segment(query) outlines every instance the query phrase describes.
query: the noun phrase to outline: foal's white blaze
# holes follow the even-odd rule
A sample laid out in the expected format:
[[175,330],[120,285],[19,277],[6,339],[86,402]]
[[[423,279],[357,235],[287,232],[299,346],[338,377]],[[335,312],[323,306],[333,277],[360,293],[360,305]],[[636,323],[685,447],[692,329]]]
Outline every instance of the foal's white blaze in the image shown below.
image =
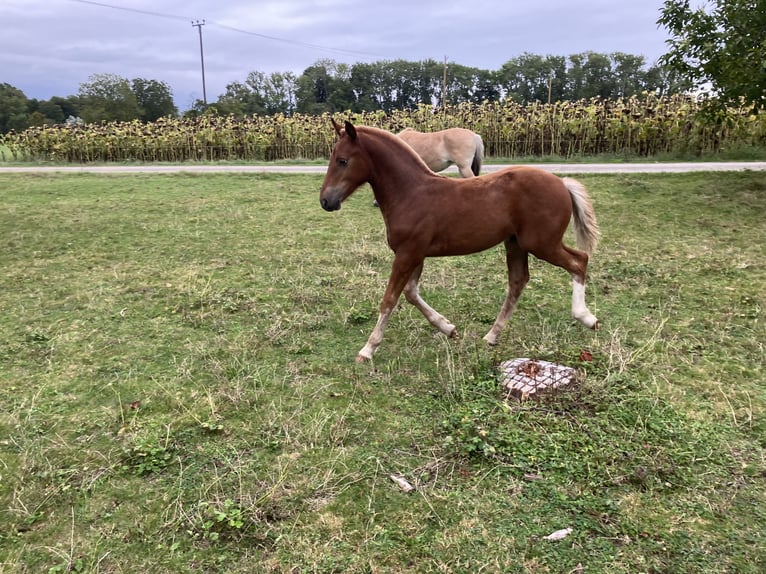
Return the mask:
[[588,310],[585,301],[585,285],[581,283],[575,278],[573,278],[572,285],[573,289],[572,294],[572,315],[583,324],[587,327],[594,328],[598,322],[596,317]]

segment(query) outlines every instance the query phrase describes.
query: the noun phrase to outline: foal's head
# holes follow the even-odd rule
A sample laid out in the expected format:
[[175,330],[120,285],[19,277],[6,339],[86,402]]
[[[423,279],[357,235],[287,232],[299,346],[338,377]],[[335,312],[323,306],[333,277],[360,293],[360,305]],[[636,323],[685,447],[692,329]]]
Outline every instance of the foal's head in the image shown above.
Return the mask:
[[320,204],[324,210],[333,211],[340,209],[342,202],[360,186],[370,179],[372,167],[369,158],[360,144],[356,128],[347,120],[342,128],[333,118],[332,123],[338,137],[332,152],[326,174],[320,192]]

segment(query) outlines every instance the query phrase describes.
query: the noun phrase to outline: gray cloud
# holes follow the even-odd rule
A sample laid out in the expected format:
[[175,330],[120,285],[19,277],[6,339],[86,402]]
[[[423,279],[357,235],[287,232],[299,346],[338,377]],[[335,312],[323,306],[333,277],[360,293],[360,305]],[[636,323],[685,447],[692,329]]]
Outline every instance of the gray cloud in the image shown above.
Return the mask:
[[183,109],[202,96],[198,34],[191,21],[204,19],[203,36],[208,100],[215,100],[231,81],[244,81],[250,71],[300,73],[318,60],[327,58],[347,64],[400,59],[415,61],[431,59],[492,70],[524,52],[565,56],[586,51],[643,55],[651,65],[665,50],[666,33],[656,25],[663,0],[542,0],[538,2],[518,2],[511,0],[447,2],[428,0],[358,0],[220,0],[216,3],[194,0],[3,0],[0,4],[0,81],[21,89],[27,96],[42,99],[73,94],[93,74],[109,73],[132,79],[138,77],[166,81],[172,88],[177,104]]

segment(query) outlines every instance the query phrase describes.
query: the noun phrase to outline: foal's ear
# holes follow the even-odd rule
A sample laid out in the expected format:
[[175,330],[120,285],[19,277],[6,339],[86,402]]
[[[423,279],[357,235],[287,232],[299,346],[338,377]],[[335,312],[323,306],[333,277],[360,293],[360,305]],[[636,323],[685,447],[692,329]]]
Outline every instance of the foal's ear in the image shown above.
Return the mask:
[[353,140],[356,140],[357,136],[357,133],[355,128],[349,121],[345,121],[345,126],[344,126],[346,134]]
[[336,133],[339,137],[341,135],[341,131],[342,127],[331,117],[331,122]]

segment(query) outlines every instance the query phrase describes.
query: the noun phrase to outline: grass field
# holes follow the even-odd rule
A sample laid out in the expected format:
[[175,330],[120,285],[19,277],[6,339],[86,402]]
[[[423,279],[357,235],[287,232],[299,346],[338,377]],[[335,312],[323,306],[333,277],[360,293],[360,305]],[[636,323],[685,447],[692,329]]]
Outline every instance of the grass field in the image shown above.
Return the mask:
[[[427,262],[422,284],[423,297],[458,326],[461,338],[447,341],[407,304],[395,313],[373,364],[355,365],[354,358],[372,328],[391,262],[380,215],[365,187],[337,213],[324,213],[317,204],[321,175],[0,175],[2,245],[0,299],[0,572],[459,572],[760,573],[766,570],[766,390],[764,382],[766,182],[762,173],[582,176],[592,195],[604,238],[591,262],[587,300],[603,327],[592,333],[570,319],[570,280],[563,271],[532,260],[530,283],[498,347],[488,350],[481,341],[502,302],[505,280],[502,250]],[[500,360],[529,356],[578,367],[584,379],[571,390],[523,404],[503,396],[494,369]],[[400,475],[417,488],[405,493],[389,476]],[[560,541],[543,538],[568,526],[573,532]]]

